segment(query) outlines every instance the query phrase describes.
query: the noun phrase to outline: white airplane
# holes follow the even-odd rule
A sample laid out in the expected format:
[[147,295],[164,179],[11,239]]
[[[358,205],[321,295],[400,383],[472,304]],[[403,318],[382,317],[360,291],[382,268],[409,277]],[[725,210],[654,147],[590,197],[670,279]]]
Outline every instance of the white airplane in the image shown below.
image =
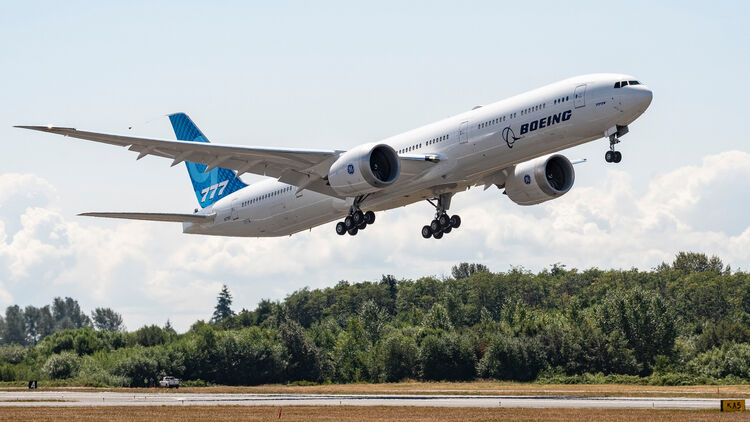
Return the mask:
[[[460,216],[447,214],[453,195],[475,186],[498,186],[517,205],[533,205],[557,198],[570,190],[574,182],[574,169],[570,159],[555,152],[604,137],[608,138],[610,147],[605,156],[607,162],[619,163],[622,155],[614,147],[628,131],[628,126],[646,110],[652,101],[652,92],[634,77],[621,74],[590,74],[564,80],[488,105],[475,107],[471,110],[377,142],[366,143],[348,150],[303,150],[209,144],[205,136],[183,112],[169,115],[177,140],[152,139],[82,131],[71,128],[44,126],[15,126],[125,147],[138,153],[137,160],[149,155],[171,158],[173,166],[185,161],[200,207],[191,214],[100,212],[79,214],[88,216],[183,223],[183,233],[228,236],[265,237],[289,235],[339,219],[335,227],[337,233],[354,235],[375,222],[375,212],[427,200],[436,208],[435,218],[421,230],[422,237],[439,239],[461,224]],[[270,176],[268,180],[246,185],[239,176],[246,173]]]

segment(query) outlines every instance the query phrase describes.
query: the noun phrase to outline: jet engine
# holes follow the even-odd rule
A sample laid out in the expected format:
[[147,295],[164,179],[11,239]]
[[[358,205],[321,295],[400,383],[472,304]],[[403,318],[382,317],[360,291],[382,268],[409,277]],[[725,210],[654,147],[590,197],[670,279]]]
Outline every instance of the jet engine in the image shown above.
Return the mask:
[[383,144],[364,144],[342,154],[329,169],[328,181],[333,190],[342,196],[353,197],[374,192],[384,188],[393,183],[398,177],[400,173],[400,160],[395,150],[390,146]]
[[512,201],[519,205],[533,205],[557,198],[568,192],[573,185],[575,177],[573,166],[565,156],[556,154],[541,157],[516,165],[507,177],[505,184],[505,192]]

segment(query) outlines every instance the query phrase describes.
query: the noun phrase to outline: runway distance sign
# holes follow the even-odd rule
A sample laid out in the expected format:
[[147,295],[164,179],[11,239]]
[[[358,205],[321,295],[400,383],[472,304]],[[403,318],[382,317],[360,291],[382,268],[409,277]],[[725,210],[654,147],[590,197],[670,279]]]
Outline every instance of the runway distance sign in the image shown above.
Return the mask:
[[721,412],[740,411],[745,411],[745,400],[721,400]]

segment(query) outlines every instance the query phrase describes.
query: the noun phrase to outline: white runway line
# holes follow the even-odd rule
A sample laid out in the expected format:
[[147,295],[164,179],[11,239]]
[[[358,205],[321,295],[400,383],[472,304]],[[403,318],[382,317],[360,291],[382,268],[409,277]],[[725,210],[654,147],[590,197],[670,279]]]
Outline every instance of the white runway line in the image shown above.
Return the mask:
[[[336,395],[314,394],[236,394],[160,393],[94,392],[59,391],[0,392],[0,406],[139,406],[184,405],[202,406],[213,405],[276,406],[304,405],[315,406],[327,405],[364,406],[406,406],[461,407],[565,408],[652,409],[719,409],[720,399],[647,397],[591,397],[569,396],[525,396],[489,395],[474,396],[462,395]],[[13,401],[15,400],[35,400],[33,401]]]

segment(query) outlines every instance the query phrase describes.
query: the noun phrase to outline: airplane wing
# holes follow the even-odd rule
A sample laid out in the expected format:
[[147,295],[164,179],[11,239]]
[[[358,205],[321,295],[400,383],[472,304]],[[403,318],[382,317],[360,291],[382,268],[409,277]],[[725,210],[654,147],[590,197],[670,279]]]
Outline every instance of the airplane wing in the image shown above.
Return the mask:
[[401,166],[401,172],[400,176],[414,177],[431,168],[443,158],[437,154],[416,154],[410,153],[408,154],[403,154],[399,155]]
[[[20,128],[57,134],[69,137],[126,147],[131,151],[138,152],[137,160],[149,155],[172,159],[172,166],[187,161],[207,165],[206,172],[218,167],[235,170],[238,176],[248,173],[274,177],[282,182],[334,197],[343,198],[330,187],[326,180],[329,168],[343,151],[337,150],[313,150],[253,147],[173,140],[155,139],[83,131],[72,128],[48,126],[14,126]],[[400,156],[402,164],[402,175],[413,176],[425,171],[441,159],[436,155],[405,154]]]
[[216,214],[184,214],[162,213],[145,213],[135,212],[131,213],[125,212],[90,212],[86,213],[78,214],[80,216],[85,216],[111,218],[137,220],[167,222],[179,222],[202,223],[208,223],[214,220]]
[[172,166],[188,161],[207,165],[206,171],[219,167],[235,170],[239,176],[245,173],[250,173],[278,178],[281,182],[290,184],[335,197],[340,197],[324,180],[328,173],[328,169],[343,151],[329,150],[304,150],[224,145],[209,143],[145,138],[83,131],[72,128],[44,126],[14,126],[20,128],[52,133],[70,137],[125,147],[132,151],[139,153],[137,160],[150,155],[173,159]]

